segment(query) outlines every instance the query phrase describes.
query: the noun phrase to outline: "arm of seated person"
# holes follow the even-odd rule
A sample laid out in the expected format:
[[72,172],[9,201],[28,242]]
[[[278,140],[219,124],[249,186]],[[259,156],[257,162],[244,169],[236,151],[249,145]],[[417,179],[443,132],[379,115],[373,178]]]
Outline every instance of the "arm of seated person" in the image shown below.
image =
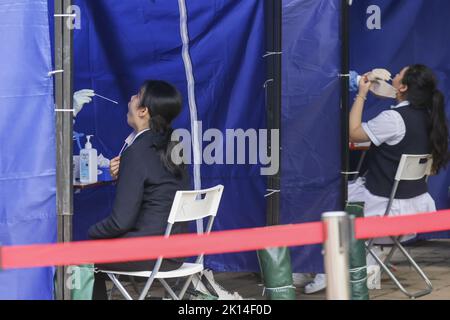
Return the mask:
[[349,136],[350,142],[355,143],[360,143],[371,142],[370,138],[364,130],[362,126],[358,126],[360,127],[355,128],[350,132]]
[[369,137],[366,133],[362,127],[362,116],[365,102],[370,86],[370,82],[367,78],[367,74],[366,74],[360,78],[359,83],[359,91],[356,97],[350,112],[349,123],[349,136],[350,142],[357,143],[366,142],[370,141]]

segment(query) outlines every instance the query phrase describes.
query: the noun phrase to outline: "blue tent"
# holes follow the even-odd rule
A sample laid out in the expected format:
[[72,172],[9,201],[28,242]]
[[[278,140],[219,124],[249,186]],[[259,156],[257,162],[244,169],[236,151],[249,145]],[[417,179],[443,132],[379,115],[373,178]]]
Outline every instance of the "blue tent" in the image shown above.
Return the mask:
[[[47,1],[22,1],[4,0],[0,5],[0,40],[2,44],[0,48],[0,214],[0,245],[18,245],[36,243],[50,243],[56,241],[56,165],[55,156],[56,152],[53,95],[53,79],[47,75],[52,69],[50,37],[47,10]],[[0,271],[0,299],[51,299],[53,287],[53,268],[41,268],[29,270]]]
[[[448,83],[450,76],[450,47],[447,40],[447,35],[450,30],[450,21],[444,13],[450,9],[450,2],[445,0],[425,1],[412,1],[358,0],[352,5],[350,13],[350,40],[351,46],[350,55],[351,67],[355,70],[362,72],[382,66],[392,71],[394,75],[404,67],[411,64],[420,63],[427,65],[437,74],[440,88],[446,97],[446,110],[447,118],[450,114],[450,87]],[[449,208],[449,199],[448,194],[450,178],[450,170],[445,170],[438,175],[429,177],[429,186],[430,192],[436,202],[437,210]],[[364,115],[367,120],[390,107],[391,103],[381,100],[377,101],[373,99],[369,103]],[[419,236],[423,238],[449,237],[449,231]]]

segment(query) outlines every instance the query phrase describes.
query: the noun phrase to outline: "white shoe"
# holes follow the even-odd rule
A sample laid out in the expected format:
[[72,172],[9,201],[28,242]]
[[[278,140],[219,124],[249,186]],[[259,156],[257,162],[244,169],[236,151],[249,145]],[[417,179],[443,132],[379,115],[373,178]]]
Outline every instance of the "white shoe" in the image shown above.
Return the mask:
[[304,291],[305,294],[310,294],[318,292],[324,290],[326,287],[326,275],[324,274],[317,274],[312,282],[305,286]]
[[[381,289],[381,271],[380,266],[373,256],[369,252],[366,257],[367,269],[367,286],[369,290],[377,289],[377,290]],[[374,245],[372,249],[376,255],[383,263],[388,255],[388,251],[383,249],[379,246]]]
[[307,284],[311,282],[311,275],[307,273],[294,273],[292,274],[293,282],[294,286],[301,288],[305,287]]
[[367,286],[369,290],[377,289],[377,290],[381,289],[381,273],[380,266],[378,265],[369,265],[367,268]]
[[[384,262],[388,254],[387,250],[383,250],[381,247],[377,246],[373,246],[372,249],[379,259]],[[372,254],[368,253],[366,257],[366,260],[367,266],[371,266],[378,265],[378,262],[373,258]]]

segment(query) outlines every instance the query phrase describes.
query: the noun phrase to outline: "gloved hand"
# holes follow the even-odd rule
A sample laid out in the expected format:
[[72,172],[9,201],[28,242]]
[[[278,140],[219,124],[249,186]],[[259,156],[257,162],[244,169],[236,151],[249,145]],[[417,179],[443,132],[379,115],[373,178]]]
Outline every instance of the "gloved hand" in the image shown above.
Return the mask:
[[373,69],[367,76],[370,82],[371,81],[376,81],[380,80],[383,81],[387,81],[391,80],[391,74],[388,70],[379,68],[377,69]]
[[81,110],[82,109],[84,104],[89,103],[92,101],[92,97],[95,95],[94,90],[88,89],[84,89],[78,91],[74,93],[73,100],[73,104],[74,114],[75,118],[76,116]]
[[103,154],[100,154],[97,158],[98,167],[101,168],[109,168],[110,166],[110,160],[103,156]]
[[369,73],[367,75],[368,80],[372,82],[370,89],[371,92],[378,97],[383,98],[396,98],[396,94],[397,92],[395,88],[386,81],[391,80],[391,74],[388,70],[379,68],[378,69],[374,69]]

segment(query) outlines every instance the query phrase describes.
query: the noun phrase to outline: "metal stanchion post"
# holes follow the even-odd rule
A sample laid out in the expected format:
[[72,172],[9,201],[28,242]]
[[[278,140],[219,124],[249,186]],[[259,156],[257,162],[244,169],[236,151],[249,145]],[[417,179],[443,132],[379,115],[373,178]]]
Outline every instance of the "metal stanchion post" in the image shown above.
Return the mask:
[[346,212],[327,212],[322,215],[322,220],[324,223],[324,258],[325,270],[327,277],[327,292],[326,296],[328,300],[350,300],[349,271],[349,257],[350,223],[349,218]]

